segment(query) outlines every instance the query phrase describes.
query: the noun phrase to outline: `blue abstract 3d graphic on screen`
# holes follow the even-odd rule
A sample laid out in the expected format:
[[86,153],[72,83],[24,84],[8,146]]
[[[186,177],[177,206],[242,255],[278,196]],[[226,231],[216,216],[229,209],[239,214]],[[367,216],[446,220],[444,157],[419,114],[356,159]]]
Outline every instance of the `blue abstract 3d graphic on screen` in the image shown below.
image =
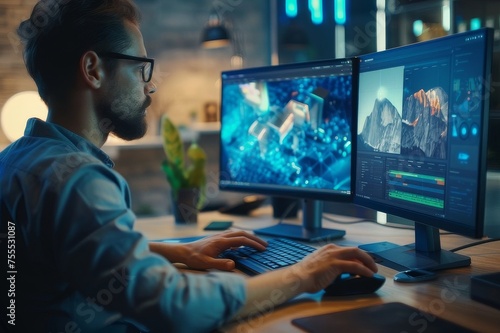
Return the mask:
[[224,190],[240,191],[302,199],[302,226],[280,224],[272,227],[256,229],[254,233],[288,237],[310,241],[343,237],[346,231],[322,228],[322,201],[352,202],[352,175],[354,170],[352,141],[355,134],[358,67],[358,59],[346,58],[225,71],[221,75],[222,87],[221,91],[220,172],[219,187]]
[[351,106],[352,77],[347,76],[333,76],[271,80],[258,80],[247,82],[237,82],[225,86],[223,91],[224,119],[225,124],[221,133],[224,164],[228,166],[226,177],[238,182],[295,186],[322,189],[331,189],[350,192],[351,158]]

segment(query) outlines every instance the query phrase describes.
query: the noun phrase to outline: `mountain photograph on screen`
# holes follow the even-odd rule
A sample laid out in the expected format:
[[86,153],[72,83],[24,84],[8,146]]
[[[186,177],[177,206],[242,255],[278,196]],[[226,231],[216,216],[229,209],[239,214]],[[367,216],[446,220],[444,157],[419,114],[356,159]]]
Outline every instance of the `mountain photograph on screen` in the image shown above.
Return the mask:
[[401,143],[403,155],[419,156],[446,159],[448,110],[448,95],[442,87],[436,87],[425,91],[421,89],[406,98],[403,110],[402,143]]
[[223,124],[221,132],[222,147],[221,156],[227,172],[226,178],[236,182],[274,186],[290,186],[308,188],[336,190],[350,192],[351,162],[352,77],[348,75],[334,76],[325,75],[316,77],[300,77],[285,79],[257,80],[244,82],[234,82],[223,87]]
[[[360,90],[368,100],[360,104],[360,115],[358,120],[359,150],[382,152],[394,154],[442,159],[446,159],[446,154],[448,127],[448,94],[444,87],[449,87],[449,74],[447,70],[447,66],[423,68],[405,68],[401,66],[393,68],[374,71],[359,74],[366,77],[360,79]],[[371,97],[365,92],[372,92]]]

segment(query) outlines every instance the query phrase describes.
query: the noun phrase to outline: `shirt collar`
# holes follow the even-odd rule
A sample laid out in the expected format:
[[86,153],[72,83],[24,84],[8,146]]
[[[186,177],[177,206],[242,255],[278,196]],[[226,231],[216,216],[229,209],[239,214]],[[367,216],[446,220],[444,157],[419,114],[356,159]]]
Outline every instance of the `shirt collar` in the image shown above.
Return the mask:
[[106,165],[111,168],[114,166],[114,163],[106,153],[86,139],[59,125],[41,120],[37,118],[28,119],[24,135],[30,137],[41,137],[54,139],[70,143],[79,151],[88,153],[97,158]]

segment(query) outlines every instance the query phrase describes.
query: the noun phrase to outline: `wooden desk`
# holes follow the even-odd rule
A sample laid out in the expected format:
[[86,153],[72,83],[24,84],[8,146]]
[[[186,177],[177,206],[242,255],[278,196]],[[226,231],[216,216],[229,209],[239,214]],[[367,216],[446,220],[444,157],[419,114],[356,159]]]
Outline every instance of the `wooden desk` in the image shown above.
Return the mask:
[[[379,273],[385,276],[387,280],[383,287],[374,294],[358,296],[322,298],[322,292],[314,294],[304,294],[289,302],[262,315],[227,325],[221,331],[231,333],[262,332],[304,332],[290,323],[295,318],[333,312],[389,302],[401,302],[479,332],[500,332],[500,310],[470,299],[470,276],[500,271],[500,242],[491,242],[462,250],[458,253],[470,256],[472,261],[471,266],[463,268],[441,271],[438,279],[430,282],[410,284],[395,283],[392,278],[396,271],[379,265]],[[171,217],[140,219],[135,227],[151,239],[211,234],[201,229],[211,220],[230,219],[234,221],[237,228],[252,229],[274,224],[268,208],[258,209],[252,217],[225,216],[216,212],[202,213],[197,224],[189,225],[175,225]],[[349,224],[343,224],[324,221],[323,226],[332,228],[343,229],[347,231],[345,238],[336,242],[336,244],[350,246],[381,241],[388,241],[402,245],[414,242],[414,232],[410,230],[392,228],[368,222]],[[449,249],[477,241],[477,240],[450,234],[442,234],[441,238],[442,248]],[[415,332],[424,332],[424,322],[420,321],[415,323]],[[434,318],[427,317],[430,323]]]

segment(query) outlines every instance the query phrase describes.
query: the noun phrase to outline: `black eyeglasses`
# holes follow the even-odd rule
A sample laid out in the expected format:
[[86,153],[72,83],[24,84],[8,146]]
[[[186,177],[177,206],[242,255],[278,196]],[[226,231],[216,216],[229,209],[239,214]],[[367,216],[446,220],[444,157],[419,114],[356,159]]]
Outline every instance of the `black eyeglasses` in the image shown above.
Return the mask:
[[154,59],[150,58],[142,57],[137,57],[119,53],[111,52],[108,52],[104,53],[100,53],[99,56],[112,58],[117,59],[130,60],[134,61],[143,62],[146,64],[141,68],[142,78],[144,82],[149,82],[152,78],[154,63]]

